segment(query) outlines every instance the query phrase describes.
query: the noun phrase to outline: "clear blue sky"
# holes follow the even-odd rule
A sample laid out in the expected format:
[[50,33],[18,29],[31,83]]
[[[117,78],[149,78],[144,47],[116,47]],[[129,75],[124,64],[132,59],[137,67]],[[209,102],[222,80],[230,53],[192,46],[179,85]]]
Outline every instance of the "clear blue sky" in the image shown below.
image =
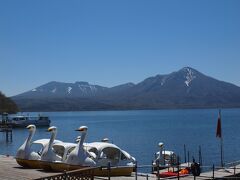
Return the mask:
[[199,1],[187,0],[98,0],[73,0],[69,1],[55,0],[14,0],[1,1],[0,2],[0,90],[9,97],[54,80],[64,82],[87,81],[91,83],[111,87],[122,83],[131,82],[137,83],[150,76],[169,73],[185,66],[190,66],[208,75],[240,86],[240,0],[203,0]]

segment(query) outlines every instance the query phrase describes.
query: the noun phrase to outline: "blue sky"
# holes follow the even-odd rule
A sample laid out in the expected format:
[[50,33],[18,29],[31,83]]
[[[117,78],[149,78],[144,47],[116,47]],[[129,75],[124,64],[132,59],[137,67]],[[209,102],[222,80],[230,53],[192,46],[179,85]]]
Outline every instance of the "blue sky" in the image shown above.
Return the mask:
[[240,86],[240,7],[240,0],[203,0],[199,1],[185,0],[143,0],[87,0],[83,1],[77,0],[68,1],[58,0],[40,0],[18,1],[9,0],[0,2],[0,90],[8,96],[16,95],[51,81],[71,82],[84,81],[109,87],[128,82],[137,83],[150,76],[169,73],[185,66],[190,66],[202,72],[215,78],[233,83]]

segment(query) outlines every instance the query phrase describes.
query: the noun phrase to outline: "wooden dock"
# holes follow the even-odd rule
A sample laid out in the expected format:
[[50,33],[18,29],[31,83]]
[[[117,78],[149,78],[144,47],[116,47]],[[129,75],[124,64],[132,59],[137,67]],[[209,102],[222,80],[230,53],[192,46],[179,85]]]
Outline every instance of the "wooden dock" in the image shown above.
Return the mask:
[[[23,168],[17,164],[15,159],[11,156],[8,156],[0,155],[0,180],[18,180],[39,179],[54,179],[48,177],[53,176],[61,176],[62,173],[48,172],[46,172],[42,170],[31,169],[27,169]],[[240,165],[239,165],[232,167],[223,169],[215,170],[213,174],[213,171],[212,171],[201,173],[201,175],[196,177],[195,178],[197,180],[201,180],[214,179],[227,179],[240,179],[239,174],[240,176]],[[158,179],[156,175],[150,174],[141,173],[137,173],[137,178],[135,173],[132,173],[132,176],[128,177],[112,177],[109,179],[116,180],[156,180]],[[179,178],[181,180],[193,180],[194,176],[191,175],[183,177],[179,177]],[[94,179],[108,179],[108,177],[94,177]],[[178,177],[173,177],[170,179],[174,180],[178,180]],[[161,179],[167,179],[165,178],[161,178]],[[140,171],[140,169],[137,170]]]
[[0,179],[3,180],[25,180],[41,178],[46,177],[57,174],[58,173],[46,172],[40,170],[30,169],[25,169],[20,166],[17,164],[15,159],[11,156],[7,157],[7,156],[0,155]]

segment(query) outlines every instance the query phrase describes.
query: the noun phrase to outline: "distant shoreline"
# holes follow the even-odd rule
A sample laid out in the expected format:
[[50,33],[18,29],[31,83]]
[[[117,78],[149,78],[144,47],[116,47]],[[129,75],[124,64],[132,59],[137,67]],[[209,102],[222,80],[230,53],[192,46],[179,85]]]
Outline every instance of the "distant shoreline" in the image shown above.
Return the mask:
[[101,110],[75,110],[67,111],[69,110],[57,111],[40,111],[42,110],[36,111],[20,111],[17,113],[23,113],[27,112],[31,113],[38,112],[51,112],[49,113],[56,112],[105,112],[109,111],[111,112],[118,111],[116,112],[125,111],[153,111],[170,110],[168,111],[175,110],[211,110],[228,109],[240,109],[240,107],[222,107],[224,108],[210,107],[206,108],[202,107],[203,108],[169,108],[153,109],[117,109]]

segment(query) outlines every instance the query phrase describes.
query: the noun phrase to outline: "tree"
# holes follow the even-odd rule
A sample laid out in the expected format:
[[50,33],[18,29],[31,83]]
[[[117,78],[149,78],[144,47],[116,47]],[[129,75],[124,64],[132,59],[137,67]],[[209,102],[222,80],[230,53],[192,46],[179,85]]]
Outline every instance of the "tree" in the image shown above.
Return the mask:
[[9,113],[14,113],[18,112],[18,108],[14,101],[13,101],[9,98],[5,96],[1,91],[0,93],[0,113],[6,112]]

